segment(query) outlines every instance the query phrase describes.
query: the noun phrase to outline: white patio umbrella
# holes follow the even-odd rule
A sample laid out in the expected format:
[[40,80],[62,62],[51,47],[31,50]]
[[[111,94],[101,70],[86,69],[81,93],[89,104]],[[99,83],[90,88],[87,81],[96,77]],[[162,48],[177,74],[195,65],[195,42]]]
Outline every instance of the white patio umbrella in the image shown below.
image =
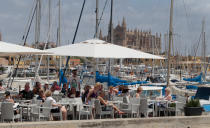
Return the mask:
[[12,43],[8,43],[0,41],[0,56],[10,56],[25,55],[40,54],[48,54],[49,52],[42,50],[40,50],[24,46],[13,44]]
[[94,39],[90,39],[92,40],[87,40],[79,43],[68,45],[63,46],[45,50],[52,53],[55,55],[64,56],[73,56],[84,57],[103,58],[134,58],[153,59],[165,59],[165,58],[147,53],[129,48],[109,43],[102,40]]

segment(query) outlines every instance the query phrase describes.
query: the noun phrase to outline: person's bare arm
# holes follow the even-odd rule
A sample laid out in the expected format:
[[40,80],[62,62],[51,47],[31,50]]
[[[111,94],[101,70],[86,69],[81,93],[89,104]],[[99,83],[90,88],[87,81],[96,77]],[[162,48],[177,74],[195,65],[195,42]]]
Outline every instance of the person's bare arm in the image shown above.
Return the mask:
[[97,99],[99,99],[99,100],[102,104],[107,105],[108,103],[100,96],[98,96]]
[[114,88],[113,91],[117,94],[118,94],[118,90]]
[[87,96],[86,103],[87,105],[88,103],[88,102],[90,99],[90,97],[93,93],[93,89],[90,89],[90,90]]
[[59,104],[52,104],[53,107],[57,107],[61,108],[63,106]]

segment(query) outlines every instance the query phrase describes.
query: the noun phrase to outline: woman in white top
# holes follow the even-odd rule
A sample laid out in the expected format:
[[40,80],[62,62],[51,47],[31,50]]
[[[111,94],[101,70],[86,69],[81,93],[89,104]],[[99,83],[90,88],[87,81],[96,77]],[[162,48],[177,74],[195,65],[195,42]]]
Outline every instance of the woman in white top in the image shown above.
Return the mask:
[[135,96],[137,98],[139,98],[143,90],[143,89],[140,85],[137,89],[137,92]]
[[59,104],[55,103],[57,102],[52,98],[52,92],[49,90],[47,90],[45,94],[46,98],[45,102],[46,101],[52,101],[52,106],[55,108],[51,110],[52,114],[54,112],[55,113],[61,111],[62,112],[63,120],[66,120],[67,116],[67,111],[65,107],[66,106],[63,106]]
[[165,89],[165,95],[164,100],[166,100],[171,101],[172,99],[171,93],[171,89],[168,87],[166,88]]
[[165,97],[161,98],[163,97],[158,97],[157,100],[164,100],[171,101],[172,99],[171,93],[171,89],[168,87],[166,88],[165,89]]

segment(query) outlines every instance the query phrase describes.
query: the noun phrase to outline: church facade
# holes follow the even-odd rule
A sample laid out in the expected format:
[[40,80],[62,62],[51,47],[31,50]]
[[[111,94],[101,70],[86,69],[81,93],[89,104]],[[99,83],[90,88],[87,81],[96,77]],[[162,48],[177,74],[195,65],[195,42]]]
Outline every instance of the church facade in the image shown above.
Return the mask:
[[[148,53],[157,54],[157,55],[161,53],[161,34],[156,33],[155,35],[152,35],[151,31],[144,31],[136,29],[135,30],[131,30],[127,29],[127,27],[126,22],[124,17],[123,20],[121,24],[120,23],[114,28],[113,29],[113,43],[117,45],[126,46],[124,47],[132,48],[134,49],[143,51]],[[101,30],[100,33],[99,38],[103,40],[106,40],[110,38],[107,36],[103,36]]]

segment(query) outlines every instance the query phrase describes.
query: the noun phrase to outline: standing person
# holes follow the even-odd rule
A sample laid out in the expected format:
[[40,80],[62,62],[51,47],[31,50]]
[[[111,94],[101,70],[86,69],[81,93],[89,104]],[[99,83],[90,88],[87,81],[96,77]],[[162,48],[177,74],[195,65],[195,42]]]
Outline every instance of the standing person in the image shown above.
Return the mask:
[[76,89],[73,87],[71,87],[69,92],[68,95],[69,98],[75,98],[76,96]]
[[77,88],[76,89],[76,97],[80,97],[80,78],[81,77],[77,76],[77,69],[73,69],[72,71],[72,75],[70,76],[68,81],[69,81],[71,87]]

